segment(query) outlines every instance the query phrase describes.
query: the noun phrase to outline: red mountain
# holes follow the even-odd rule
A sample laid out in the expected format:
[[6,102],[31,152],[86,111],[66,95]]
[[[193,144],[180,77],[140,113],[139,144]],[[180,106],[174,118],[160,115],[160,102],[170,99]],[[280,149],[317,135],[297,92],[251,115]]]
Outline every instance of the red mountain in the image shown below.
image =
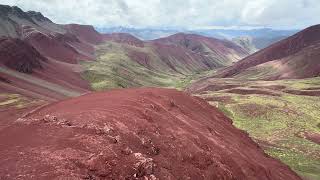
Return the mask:
[[115,33],[111,34],[104,34],[104,40],[115,42],[121,45],[121,48],[130,59],[151,70],[153,70],[167,73],[190,74],[197,72],[210,70],[215,68],[227,66],[247,55],[248,55],[248,52],[232,42],[226,41],[195,35],[182,34],[182,33],[151,41],[144,42],[129,34],[121,33]]
[[42,61],[46,61],[47,59],[41,55],[38,51],[27,43],[19,39],[12,38],[6,37],[1,37],[0,40],[0,64],[4,65],[20,72],[27,73],[32,73],[34,69],[41,69],[42,67],[41,63]]
[[[54,23],[40,13],[31,11],[27,12],[22,11],[20,8],[0,5],[0,36],[6,36],[1,41],[0,58],[1,56],[0,76],[7,80],[0,83],[0,90],[7,92],[11,92],[21,94],[29,97],[51,101],[65,98],[71,96],[76,96],[86,92],[90,89],[89,84],[80,76],[81,68],[77,63],[81,60],[92,60],[94,57],[94,45],[98,43],[102,42],[102,37],[92,26],[74,25],[60,25]],[[26,75],[14,71],[31,73]]]
[[214,56],[218,59],[221,59],[221,61],[228,61],[224,63],[226,64],[232,62],[238,61],[240,59],[248,55],[249,54],[246,50],[234,43],[230,41],[226,41],[213,38],[211,38],[199,35],[191,34],[178,33],[167,37],[154,40],[152,42],[170,45],[173,45],[185,48],[190,50],[195,53],[199,54],[210,55]]
[[197,179],[225,179],[294,180],[301,180],[298,176],[286,166],[279,161],[267,156],[248,135],[232,126],[231,120],[204,101],[175,90],[152,89],[137,89],[115,90],[107,92],[94,93],[63,101],[46,106],[19,119],[13,124],[0,132],[0,139],[2,148],[0,148],[0,177],[15,179],[22,176],[27,179],[34,177],[42,179],[68,178],[75,179]]
[[236,63],[232,66],[222,71],[219,76],[222,77],[229,77],[234,76],[240,73],[240,77],[242,73],[243,74],[249,76],[255,72],[263,71],[263,69],[268,69],[274,72],[266,72],[267,76],[261,78],[268,79],[298,78],[303,78],[316,76],[320,75],[320,66],[318,62],[320,55],[319,51],[320,45],[320,25],[316,25],[308,28],[290,37],[272,45],[251,55]]
[[103,40],[103,39],[102,35],[95,30],[93,26],[89,25],[84,25],[72,24],[68,24],[70,25],[65,25],[65,27],[69,33],[73,34],[80,38],[82,41],[93,44],[98,44],[102,42]]
[[6,36],[23,39],[27,41],[37,49],[41,54],[60,61],[71,63],[77,63],[78,60],[93,59],[94,53],[94,48],[91,46],[102,42],[102,37],[92,26],[71,24],[69,25],[62,25],[56,24],[38,12],[31,11],[27,12],[22,11],[20,8],[0,5],[0,36]]
[[[64,98],[70,96],[75,96],[88,91],[89,88],[88,83],[81,79],[78,73],[75,73],[71,68],[51,59],[48,59],[40,54],[36,49],[24,41],[15,38],[3,37],[0,40],[0,75],[2,80],[0,83],[0,91],[2,92],[9,93],[8,92],[21,94],[30,97],[38,99],[42,99],[50,101]],[[29,73],[27,74],[21,74],[23,73]]]
[[103,35],[105,40],[109,41],[113,41],[118,43],[122,43],[134,46],[140,47],[144,47],[144,42],[141,40],[137,38],[130,34],[124,33],[114,33],[110,34],[105,34]]

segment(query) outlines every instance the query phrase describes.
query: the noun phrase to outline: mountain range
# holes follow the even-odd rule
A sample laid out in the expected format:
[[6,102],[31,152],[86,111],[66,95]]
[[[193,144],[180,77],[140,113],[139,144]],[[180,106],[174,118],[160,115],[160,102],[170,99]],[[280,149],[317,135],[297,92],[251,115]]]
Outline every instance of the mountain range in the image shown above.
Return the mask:
[[244,30],[230,29],[199,29],[195,30],[179,29],[174,29],[142,28],[137,28],[115,27],[112,28],[97,28],[98,31],[102,33],[113,33],[118,32],[131,34],[141,39],[146,40],[152,40],[169,36],[177,33],[182,32],[190,34],[196,34],[220,39],[233,40],[241,39],[245,37],[252,39],[251,44],[255,49],[262,49],[276,42],[292,35],[300,30],[275,30],[268,28],[260,28]]
[[318,78],[320,71],[318,64],[320,37],[320,25],[315,25],[298,32],[266,29],[242,30],[209,30],[187,31],[148,29],[108,28],[96,30],[92,25],[66,24],[57,24],[38,12],[30,11],[26,12],[15,6],[0,5],[0,159],[0,179],[65,179],[162,179],[277,179],[281,180],[306,178],[316,180],[319,176],[319,114],[318,109],[320,82]]

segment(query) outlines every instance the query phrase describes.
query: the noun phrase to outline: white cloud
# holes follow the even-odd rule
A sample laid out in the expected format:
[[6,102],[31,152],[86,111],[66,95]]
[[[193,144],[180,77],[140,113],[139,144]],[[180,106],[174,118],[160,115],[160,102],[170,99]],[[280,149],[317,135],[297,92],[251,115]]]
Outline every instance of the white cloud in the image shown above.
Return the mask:
[[302,28],[314,24],[320,23],[320,0],[125,0],[0,0],[1,4],[15,5],[25,10],[32,10],[39,11],[57,23],[71,23],[92,24],[99,27],[112,26],[152,27],[175,27],[194,28],[214,26],[245,26],[264,26],[278,28]]

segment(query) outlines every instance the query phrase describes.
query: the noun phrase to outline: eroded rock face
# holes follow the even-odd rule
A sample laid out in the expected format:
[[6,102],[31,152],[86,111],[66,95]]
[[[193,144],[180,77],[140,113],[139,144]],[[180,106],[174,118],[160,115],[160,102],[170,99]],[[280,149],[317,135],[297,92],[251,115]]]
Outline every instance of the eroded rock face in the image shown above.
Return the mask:
[[3,37],[1,38],[0,39],[0,63],[12,69],[14,69],[20,72],[27,73],[32,73],[34,69],[41,69],[42,67],[41,63],[47,60],[46,59],[46,58],[41,55],[37,50],[27,43],[19,39]]
[[40,179],[56,178],[87,179],[130,179],[134,180],[181,179],[195,179],[199,180],[226,179],[295,180],[300,178],[284,164],[268,156],[243,132],[232,126],[232,122],[219,111],[202,100],[174,90],[150,88],[116,90],[105,92],[93,93],[45,106],[16,121],[13,125],[0,132],[0,139],[2,148],[0,148],[0,176],[9,179],[20,177],[28,179],[36,177]]

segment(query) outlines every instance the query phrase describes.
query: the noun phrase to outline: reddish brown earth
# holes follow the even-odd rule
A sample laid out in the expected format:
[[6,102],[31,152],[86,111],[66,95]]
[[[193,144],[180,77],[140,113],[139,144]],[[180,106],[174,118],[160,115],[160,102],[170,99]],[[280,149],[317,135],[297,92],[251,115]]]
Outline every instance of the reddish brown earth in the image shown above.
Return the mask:
[[19,39],[12,38],[6,37],[1,37],[0,40],[0,64],[4,65],[12,69],[16,70],[20,72],[28,73],[32,73],[34,69],[41,69],[42,67],[41,62],[43,62],[47,60],[47,59],[40,54],[37,50],[25,42]]
[[229,84],[223,85],[212,84],[202,87],[197,87],[197,89],[193,89],[189,88],[188,91],[189,92],[195,93],[199,93],[207,91],[218,91],[222,90],[235,88],[240,87],[241,87],[241,85],[237,85]]
[[32,11],[26,12],[22,11],[20,8],[0,5],[0,27],[1,25],[0,36],[5,36],[19,38],[27,42],[36,48],[42,55],[64,62],[76,64],[80,60],[90,60],[94,59],[94,45],[101,43],[103,39],[102,35],[97,32],[92,26],[86,25],[79,25],[75,24],[63,25],[56,24],[49,19],[43,16],[41,13]]
[[34,47],[42,54],[48,57],[50,57],[58,60],[64,62],[76,64],[81,56],[82,55],[78,53],[76,49],[69,45],[68,42],[70,42],[74,41],[79,42],[79,40],[75,37],[71,39],[61,34],[58,36],[51,34],[48,35],[36,30],[36,29],[29,27],[24,27],[24,40],[31,44]]
[[304,135],[305,138],[320,145],[320,134],[318,133],[313,133],[305,132]]
[[247,55],[249,53],[234,43],[206,37],[202,36],[182,34],[182,33],[159,39],[145,42],[129,34],[123,33],[104,34],[104,40],[116,42],[127,46],[122,46],[130,59],[149,69],[156,70],[163,72],[185,74],[189,74],[201,71],[205,71],[220,67],[224,67],[229,65]]
[[112,41],[120,43],[122,43],[138,47],[144,47],[144,42],[141,40],[137,38],[130,34],[124,33],[113,33],[111,34],[104,34],[103,36],[104,40],[108,41]]
[[[80,74],[76,71],[74,67],[64,63],[60,63],[52,59],[48,59],[41,55],[37,50],[27,43],[19,39],[5,37],[0,38],[0,73],[1,79],[0,85],[2,92],[21,94],[28,97],[50,101],[64,99],[70,95],[72,96],[78,94],[89,92],[90,88],[88,83],[80,77]],[[60,89],[61,87],[65,88],[66,93],[62,92]],[[52,83],[47,85],[46,85],[41,81]],[[26,75],[21,73],[29,73]],[[59,87],[55,87],[56,85],[60,85]]]
[[80,38],[82,41],[93,44],[98,44],[102,42],[103,40],[103,39],[102,35],[95,30],[93,26],[89,25],[88,25],[70,24],[69,25],[65,25],[65,27],[69,33],[73,34]]
[[[94,60],[94,44],[102,42],[102,37],[92,26],[72,25],[59,25],[54,23],[40,13],[36,12],[23,12],[20,8],[0,5],[0,27],[0,35],[7,36],[2,38],[0,44],[0,76],[6,79],[0,82],[0,89],[4,92],[21,94],[28,97],[50,101],[60,100],[67,97],[79,95],[88,92],[90,88],[89,84],[80,76],[81,68],[78,64],[81,60]],[[15,70],[22,73],[8,70],[7,68]],[[28,75],[22,74],[23,73],[28,73]],[[8,37],[16,37],[14,39]]]
[[231,42],[216,39],[202,36],[198,35],[179,33],[171,36],[150,41],[146,43],[168,68],[172,70],[172,72],[183,74],[188,74],[201,71],[205,71],[220,67],[224,67],[229,65],[238,60],[248,55],[248,52],[243,49],[239,46]]
[[254,88],[261,89],[262,88],[263,89],[278,90],[282,90],[288,88],[286,86],[280,85],[266,85],[262,86],[250,86],[250,88]]
[[171,36],[154,40],[151,42],[157,42],[157,43],[173,45],[180,46],[188,49],[196,53],[205,53],[209,54],[211,52],[207,52],[206,47],[213,51],[219,55],[222,55],[233,54],[232,50],[234,51],[241,56],[245,56],[249,53],[241,47],[232,42],[217,39],[203,36],[194,34],[189,34],[179,33]]
[[40,86],[38,85],[32,84],[27,81],[5,74],[0,73],[0,75],[1,75],[6,78],[9,82],[0,83],[0,93],[9,93],[20,94],[27,97],[49,101],[53,101],[65,99],[67,97],[66,96],[62,94]]
[[244,95],[256,94],[265,95],[276,96],[280,96],[280,94],[264,90],[254,89],[247,89],[233,88],[235,89],[231,89],[224,92],[239,94]]
[[183,47],[174,45],[158,43],[159,42],[153,42],[152,45],[153,50],[157,53],[160,58],[169,68],[178,73],[184,74],[184,72],[190,73],[198,71],[204,71],[223,66],[223,64],[217,62],[217,61],[216,57],[212,57],[201,54],[196,53]]
[[128,53],[129,58],[134,61],[138,63],[143,66],[148,68],[151,69],[152,67],[150,63],[150,57],[147,53],[138,51],[129,50]]
[[318,61],[320,56],[319,52],[320,44],[320,25],[316,25],[308,28],[290,37],[272,45],[251,55],[236,63],[232,66],[222,71],[217,77],[230,77],[240,73],[251,67],[254,67],[262,64],[268,62],[277,69],[279,69],[280,75],[273,77],[272,76],[272,80],[276,79],[291,78],[302,78],[318,76],[320,73],[320,67]]
[[12,125],[0,131],[0,170],[1,176],[7,179],[14,179],[18,178],[27,179],[38,178],[43,179],[54,178],[115,179],[261,179],[301,179],[285,165],[267,155],[244,132],[233,127],[231,121],[215,108],[199,98],[193,97],[175,90],[149,88],[151,89],[136,89],[116,90],[89,94],[75,98],[54,103],[39,109],[18,120]]
[[218,97],[212,96],[211,97],[210,96],[206,97],[201,97],[207,101],[216,101],[226,103],[230,103],[230,104],[234,102],[236,102],[229,96],[216,96]]
[[82,79],[80,73],[76,71],[79,69],[79,65],[74,66],[59,62],[60,61],[49,60],[49,63],[44,64],[44,71],[35,71],[33,75],[40,78],[45,80],[62,86],[65,87],[76,90],[80,92],[87,92],[91,90],[91,88],[89,84],[86,80]]
[[[89,83],[81,78],[79,73],[74,70],[72,66],[67,65],[51,59],[48,59],[43,56],[34,48],[27,43],[19,39],[2,37],[0,40],[0,58],[1,62],[0,71],[1,80],[0,85],[2,92],[23,94],[25,96],[48,101],[59,100],[68,97],[67,94],[59,92],[59,87],[52,87],[53,89],[46,87],[52,85],[40,85],[44,83],[38,80],[42,80],[59,85],[74,94],[79,94],[88,92],[90,89]],[[28,73],[28,75],[20,74],[17,72]],[[9,68],[15,71],[7,70]],[[37,79],[32,80],[33,77]],[[31,80],[34,83],[30,83]]]
[[291,94],[299,95],[312,96],[320,96],[320,90],[284,90],[283,92]]
[[[1,117],[0,120],[0,131],[5,128],[14,124],[14,121],[20,117],[22,115],[31,111],[39,106],[43,105],[46,102],[31,103],[30,101],[30,105],[27,106],[22,108],[10,107],[1,107],[0,112]],[[1,93],[1,89],[0,87],[0,91]],[[2,178],[1,174],[0,177],[1,178]]]

